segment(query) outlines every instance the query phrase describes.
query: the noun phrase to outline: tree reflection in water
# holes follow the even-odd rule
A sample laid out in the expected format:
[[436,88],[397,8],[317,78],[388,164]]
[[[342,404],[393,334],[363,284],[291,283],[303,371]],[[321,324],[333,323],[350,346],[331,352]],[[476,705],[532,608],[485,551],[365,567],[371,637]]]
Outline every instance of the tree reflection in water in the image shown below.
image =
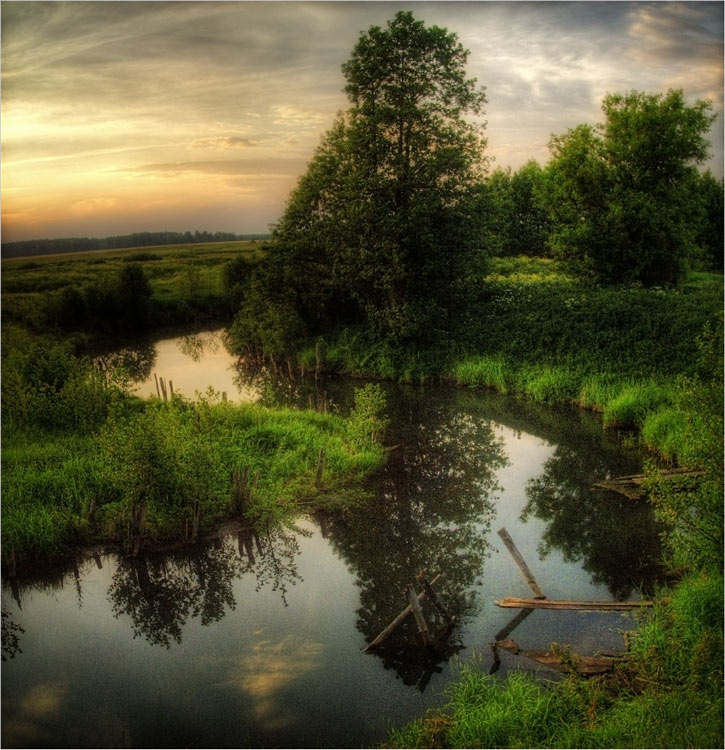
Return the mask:
[[205,354],[216,354],[220,349],[223,343],[222,335],[214,331],[206,331],[204,332],[185,335],[179,338],[178,346],[182,354],[189,358],[194,362],[199,362]]
[[156,361],[156,347],[154,343],[149,341],[142,341],[137,343],[132,347],[127,347],[94,357],[94,363],[101,369],[108,372],[116,370],[124,373],[134,382],[141,382],[147,379],[151,374]]
[[[453,390],[438,389],[433,400],[429,390],[398,389],[389,401],[394,428],[386,441],[397,446],[374,480],[375,501],[328,517],[327,536],[357,575],[361,604],[356,625],[368,643],[406,606],[405,590],[421,569],[431,578],[439,572],[443,576],[435,588],[448,609],[460,619],[473,614],[477,607],[470,588],[479,582],[490,547],[487,538],[494,509],[494,494],[498,489],[495,472],[507,462],[501,441],[495,437],[490,422],[471,411],[458,410]],[[387,668],[393,668],[406,683],[424,682],[432,667],[413,648],[413,659],[401,652],[401,644],[418,642],[414,624],[406,622],[381,654]],[[433,630],[444,627],[441,616],[427,601],[423,607]]]
[[204,626],[219,620],[236,606],[233,588],[233,581],[251,573],[257,577],[256,591],[266,586],[280,594],[285,604],[288,587],[300,580],[295,561],[300,551],[295,533],[281,528],[262,536],[252,532],[240,533],[237,546],[230,536],[203,546],[162,555],[151,555],[137,559],[120,559],[107,594],[115,616],[128,615],[131,619],[135,636],[141,636],[152,644],[169,648],[172,642],[181,643],[184,625],[192,618],[198,617]]
[[659,527],[653,519],[650,506],[645,501],[633,501],[613,493],[593,489],[592,485],[607,475],[608,464],[599,453],[586,451],[581,444],[573,447],[559,443],[552,458],[548,459],[540,476],[529,481],[526,489],[528,501],[520,518],[525,522],[531,515],[547,523],[539,549],[540,556],[545,557],[554,549],[560,549],[566,562],[577,562],[591,574],[594,583],[606,585],[614,599],[628,599],[635,590],[652,593],[661,573]]

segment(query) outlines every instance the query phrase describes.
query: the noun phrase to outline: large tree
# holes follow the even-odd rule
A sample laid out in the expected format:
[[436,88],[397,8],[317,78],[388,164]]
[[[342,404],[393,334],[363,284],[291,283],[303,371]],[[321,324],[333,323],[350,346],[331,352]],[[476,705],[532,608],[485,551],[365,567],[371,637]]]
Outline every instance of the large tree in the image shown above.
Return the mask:
[[348,62],[342,66],[351,107],[337,117],[300,180],[275,231],[268,263],[275,268],[270,296],[295,309],[302,329],[313,335],[323,332],[336,323],[360,323],[393,346],[418,343],[447,328],[457,283],[479,249],[477,189],[485,165],[483,123],[471,124],[463,116],[481,114],[486,94],[464,73],[468,53],[453,34],[437,26],[427,27],[409,12],[399,12],[385,29],[375,26],[362,34]]
[[602,106],[606,121],[594,127],[581,125],[551,140],[552,159],[549,165],[550,204],[556,226],[551,239],[553,247],[562,256],[580,260],[598,279],[609,282],[640,282],[646,285],[672,285],[680,280],[690,259],[696,254],[696,224],[692,217],[699,212],[695,199],[698,176],[696,165],[707,159],[707,133],[714,119],[709,101],[699,101],[691,106],[685,103],[682,91],[676,90],[665,95],[636,92],[607,95]]

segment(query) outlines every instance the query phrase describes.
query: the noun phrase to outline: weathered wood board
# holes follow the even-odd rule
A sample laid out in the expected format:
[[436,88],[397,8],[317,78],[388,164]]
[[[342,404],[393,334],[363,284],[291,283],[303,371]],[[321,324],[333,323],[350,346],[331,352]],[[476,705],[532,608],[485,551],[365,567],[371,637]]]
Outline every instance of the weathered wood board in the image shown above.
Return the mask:
[[496,602],[498,607],[519,608],[553,609],[576,610],[595,610],[610,611],[627,610],[636,608],[653,606],[651,601],[642,600],[621,602],[613,601],[581,601],[538,599],[511,597],[507,597]]

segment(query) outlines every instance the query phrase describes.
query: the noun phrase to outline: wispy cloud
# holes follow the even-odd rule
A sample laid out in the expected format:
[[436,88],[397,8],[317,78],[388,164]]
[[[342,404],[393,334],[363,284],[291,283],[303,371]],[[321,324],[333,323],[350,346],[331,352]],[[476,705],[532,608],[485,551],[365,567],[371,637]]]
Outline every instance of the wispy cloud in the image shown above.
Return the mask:
[[[723,105],[723,7],[721,3],[579,2],[110,2],[7,2],[2,5],[3,229],[8,239],[19,231],[13,216],[33,217],[33,232],[43,224],[43,201],[50,201],[47,215],[60,216],[62,203],[94,206],[93,200],[114,199],[130,187],[163,193],[173,184],[179,205],[178,228],[207,219],[211,228],[254,232],[279,219],[286,200],[281,185],[293,186],[337,110],[347,107],[340,65],[348,58],[360,32],[374,24],[384,26],[398,9],[412,9],[417,17],[453,30],[471,52],[467,71],[486,87],[489,151],[500,165],[518,166],[531,157],[546,161],[549,135],[600,117],[600,101],[606,92],[683,87],[690,99],[710,97],[721,116]],[[127,229],[155,228],[153,215],[135,210],[130,192],[110,210],[127,210]],[[719,160],[722,153],[722,115],[712,134]],[[200,199],[194,180],[204,180],[204,214],[194,214]],[[213,195],[219,198],[218,222],[213,219]],[[46,221],[45,235],[61,229]],[[72,233],[84,233],[80,215]],[[235,215],[230,190],[239,202]]]

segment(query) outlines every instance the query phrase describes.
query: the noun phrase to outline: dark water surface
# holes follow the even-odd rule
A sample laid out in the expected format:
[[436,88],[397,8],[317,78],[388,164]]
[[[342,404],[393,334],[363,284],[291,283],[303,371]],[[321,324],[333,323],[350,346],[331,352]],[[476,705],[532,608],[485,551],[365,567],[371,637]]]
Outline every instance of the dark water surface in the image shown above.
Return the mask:
[[[387,386],[391,426],[385,442],[394,447],[384,468],[370,481],[371,500],[362,507],[299,518],[291,527],[253,534],[227,533],[191,548],[132,560],[112,554],[100,554],[3,584],[2,745],[8,747],[362,747],[382,742],[388,726],[422,716],[427,708],[446,702],[442,691],[459,664],[474,661],[487,671],[537,668],[523,657],[502,653],[496,662],[489,644],[520,612],[494,606],[497,598],[532,595],[496,531],[506,527],[548,598],[587,599],[635,598],[651,589],[658,573],[657,530],[646,506],[590,488],[596,479],[639,471],[642,457],[602,429],[597,417],[580,411],[553,409],[457,388]],[[216,336],[206,334],[116,354],[145,382],[140,393],[155,394],[154,372],[173,381],[175,389],[190,397],[210,384],[233,400],[325,402],[330,409],[348,409],[355,383],[326,384],[324,391],[304,384],[241,376]],[[580,654],[623,649],[621,631],[634,625],[630,614],[536,610],[509,634],[525,649],[548,648],[551,642],[567,644]],[[406,605],[405,590],[419,571],[443,575],[435,589],[461,622],[451,639],[452,658],[427,659],[409,622],[379,654],[361,650]],[[435,627],[437,613],[425,611]],[[542,678],[555,674],[540,667]]]

